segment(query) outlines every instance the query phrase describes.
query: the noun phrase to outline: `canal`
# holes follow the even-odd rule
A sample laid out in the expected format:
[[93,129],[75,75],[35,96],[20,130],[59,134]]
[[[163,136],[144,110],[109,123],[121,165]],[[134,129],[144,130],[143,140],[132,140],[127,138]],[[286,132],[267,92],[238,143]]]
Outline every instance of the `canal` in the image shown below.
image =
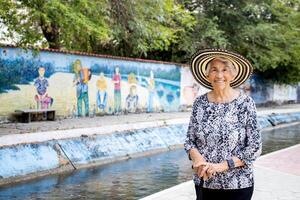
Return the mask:
[[[58,199],[107,199],[111,200],[116,199],[138,199],[186,181],[191,180],[191,171],[190,167],[191,163],[187,160],[186,153],[181,149],[179,149],[150,156],[132,159],[116,163],[101,166],[93,168],[84,169],[68,173],[50,176],[30,181],[7,186],[0,188],[0,199],[9,199],[28,200],[45,199],[49,200]],[[263,144],[263,154],[269,153],[278,150],[300,143],[300,125],[296,125],[283,128],[270,130],[262,132]]]

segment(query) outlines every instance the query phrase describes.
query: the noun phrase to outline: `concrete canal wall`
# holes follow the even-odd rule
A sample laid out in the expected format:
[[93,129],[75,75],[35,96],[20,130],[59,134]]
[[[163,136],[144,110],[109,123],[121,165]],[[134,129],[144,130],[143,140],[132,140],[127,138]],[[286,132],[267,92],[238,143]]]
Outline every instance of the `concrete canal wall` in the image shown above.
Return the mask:
[[[106,130],[105,127],[80,130],[72,130],[45,132],[23,135],[17,136],[13,139],[9,138],[15,135],[10,135],[0,141],[0,185],[31,179],[37,177],[90,166],[103,164],[134,157],[141,156],[171,149],[181,147],[184,141],[186,132],[188,119],[162,121],[156,123],[152,122],[141,125],[129,125],[126,127],[117,126]],[[294,113],[259,115],[258,120],[261,128],[265,128],[293,122],[300,121],[300,112]]]

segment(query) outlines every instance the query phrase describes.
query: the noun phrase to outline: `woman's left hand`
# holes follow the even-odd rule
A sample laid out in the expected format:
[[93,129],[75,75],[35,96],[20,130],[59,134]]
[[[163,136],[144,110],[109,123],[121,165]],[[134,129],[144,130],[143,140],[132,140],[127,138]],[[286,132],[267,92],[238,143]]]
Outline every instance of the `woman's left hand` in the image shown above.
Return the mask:
[[206,177],[204,177],[204,174],[207,173],[208,177],[207,175],[207,179],[208,179],[212,177],[217,173],[223,172],[227,170],[228,168],[227,163],[221,162],[223,163],[213,163],[205,162],[201,164],[204,165],[204,166],[200,172],[198,170],[198,176],[200,177],[206,178]]
[[[210,178],[215,175],[217,171],[216,170],[215,164],[207,162],[202,164],[205,166],[203,166],[201,171],[199,172],[198,170],[198,176],[204,178],[202,179],[206,180]],[[203,175],[207,174],[207,176],[206,177]]]

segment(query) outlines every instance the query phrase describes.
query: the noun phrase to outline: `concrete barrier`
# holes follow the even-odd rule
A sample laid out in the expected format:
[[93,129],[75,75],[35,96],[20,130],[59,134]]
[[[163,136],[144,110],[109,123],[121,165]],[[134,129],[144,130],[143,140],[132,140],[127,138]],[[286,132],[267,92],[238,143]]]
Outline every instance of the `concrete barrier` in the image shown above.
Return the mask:
[[21,144],[0,148],[0,185],[6,184],[12,182],[16,182],[29,179],[27,177],[36,177],[41,176],[55,172],[80,168],[88,166],[97,165],[120,160],[127,159],[152,152],[165,151],[183,143],[184,139],[184,134],[186,130],[186,124],[178,124],[165,127],[159,127],[142,129],[131,131],[127,131],[111,134],[102,135],[82,136],[83,137],[48,141],[30,144]]
[[[79,168],[107,163],[153,153],[168,150],[182,145],[184,141],[187,127],[187,124],[173,120],[177,123],[170,123],[165,126],[143,128],[112,133],[88,135],[83,135],[79,137],[61,139],[57,139],[40,142],[28,143],[23,144],[21,143],[9,146],[2,146],[0,149],[0,185],[16,182],[63,171],[72,170]],[[285,123],[300,121],[300,113],[289,113],[285,114],[276,114],[261,116],[258,117],[258,121],[261,128],[264,128]]]

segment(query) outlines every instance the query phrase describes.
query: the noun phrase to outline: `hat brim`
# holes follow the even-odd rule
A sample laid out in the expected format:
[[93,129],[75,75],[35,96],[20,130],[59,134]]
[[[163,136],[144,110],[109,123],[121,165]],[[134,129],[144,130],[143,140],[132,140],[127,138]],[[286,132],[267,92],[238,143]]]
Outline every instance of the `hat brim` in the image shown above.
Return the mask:
[[237,74],[231,82],[230,85],[231,87],[236,88],[238,87],[246,81],[251,75],[253,71],[253,68],[251,64],[247,59],[240,55],[236,53],[223,49],[205,49],[197,52],[192,56],[190,64],[191,70],[192,73],[196,81],[203,86],[209,89],[213,89],[212,85],[211,84],[207,78],[206,73],[207,66],[210,61],[217,57],[220,57],[228,59],[235,67],[237,71]]

